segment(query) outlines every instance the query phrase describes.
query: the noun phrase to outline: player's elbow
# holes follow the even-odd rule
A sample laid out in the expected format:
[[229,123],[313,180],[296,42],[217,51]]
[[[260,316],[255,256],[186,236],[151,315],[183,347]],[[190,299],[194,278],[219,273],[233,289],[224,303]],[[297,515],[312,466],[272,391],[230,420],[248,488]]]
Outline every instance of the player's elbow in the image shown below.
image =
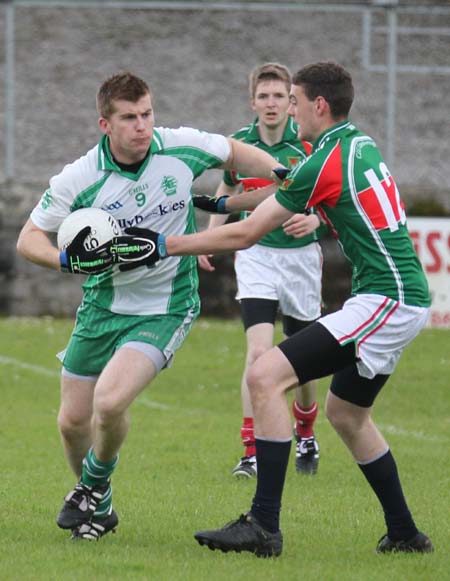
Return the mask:
[[22,233],[20,233],[16,243],[16,250],[18,254],[25,257],[26,255],[25,246]]
[[241,233],[240,240],[239,239],[240,244],[239,245],[239,249],[246,249],[254,245],[262,237],[257,234],[257,233],[250,230],[245,231],[245,230]]
[[245,247],[247,248],[255,244],[268,232],[268,228],[267,228],[256,219],[254,213],[250,217],[240,222],[242,225],[242,231]]
[[19,255],[26,259],[28,259],[30,255],[30,248],[33,247],[33,242],[28,234],[28,233],[22,231],[19,235],[16,244],[16,250]]
[[31,235],[34,229],[34,227],[29,219],[28,221],[23,227],[19,234],[16,244],[16,250],[18,254],[26,258],[28,257],[29,251],[30,246],[33,246],[33,240],[31,239]]
[[245,249],[254,245],[270,231],[273,229],[266,219],[261,219],[261,215],[258,214],[258,209],[247,218],[238,222],[239,225],[238,230],[233,231],[233,235],[236,235],[239,240],[241,249]]

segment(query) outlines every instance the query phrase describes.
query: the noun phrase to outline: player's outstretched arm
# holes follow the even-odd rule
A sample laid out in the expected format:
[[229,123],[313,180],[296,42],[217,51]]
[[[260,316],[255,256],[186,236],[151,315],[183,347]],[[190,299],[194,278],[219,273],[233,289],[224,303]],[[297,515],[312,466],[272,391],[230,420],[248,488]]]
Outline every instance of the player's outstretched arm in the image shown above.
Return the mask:
[[204,211],[214,214],[223,214],[238,213],[242,211],[252,211],[263,201],[276,192],[277,188],[276,184],[272,184],[252,191],[244,192],[237,196],[224,195],[214,198],[204,195],[194,196],[193,199],[194,206]]
[[168,256],[214,254],[225,253],[250,247],[266,234],[279,226],[291,217],[292,213],[278,203],[274,196],[271,196],[255,209],[251,216],[244,220],[212,229],[205,230],[199,233],[180,236],[168,236],[165,240],[165,250]]
[[227,200],[226,203],[226,209],[231,213],[237,213],[243,211],[252,211],[265,200],[276,192],[278,187],[275,183],[252,191],[244,192],[237,196]]
[[230,150],[230,155],[226,163],[221,166],[223,169],[234,170],[244,175],[249,175],[272,180],[274,184],[250,192],[246,192],[238,196],[229,197],[227,191],[223,194],[212,197],[202,195],[193,197],[194,206],[207,212],[215,214],[226,214],[255,209],[260,203],[275,192],[278,186],[282,184],[289,172],[287,168],[280,166],[279,162],[268,153],[254,146],[229,138]]
[[272,180],[279,186],[284,180],[289,170],[281,166],[279,162],[267,152],[252,145],[231,138],[227,138],[230,144],[230,155],[226,163],[221,166],[224,169],[234,170],[243,175],[253,176]]
[[279,204],[273,196],[261,204],[249,218],[238,222],[203,231],[199,233],[177,236],[165,236],[161,233],[147,229],[135,228],[129,228],[124,231],[126,235],[113,238],[109,249],[114,263],[118,263],[121,270],[127,270],[141,266],[152,266],[161,259],[176,256],[211,254],[225,253],[250,247],[266,234],[280,225],[292,216],[291,212]]

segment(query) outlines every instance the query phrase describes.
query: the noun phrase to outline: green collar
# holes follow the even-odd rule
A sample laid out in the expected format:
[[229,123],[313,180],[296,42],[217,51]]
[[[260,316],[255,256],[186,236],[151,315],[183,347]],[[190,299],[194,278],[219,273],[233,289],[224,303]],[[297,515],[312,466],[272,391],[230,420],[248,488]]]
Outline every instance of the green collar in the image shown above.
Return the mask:
[[340,138],[342,134],[342,130],[346,129],[352,124],[347,120],[330,127],[321,134],[314,142],[312,151],[316,150],[322,146],[327,142],[331,140],[335,141]]
[[162,142],[158,132],[154,129],[154,134],[147,157],[137,174],[132,174],[123,170],[115,163],[112,155],[110,149],[108,136],[104,135],[101,137],[98,148],[98,169],[101,171],[112,171],[135,180],[139,178],[148,164],[153,154],[162,150]]
[[[280,143],[290,143],[292,142],[298,144],[297,126],[291,117],[289,117]],[[255,119],[249,127],[247,134],[247,138],[249,143],[254,143],[261,142],[261,137],[258,130],[259,124],[259,120]]]

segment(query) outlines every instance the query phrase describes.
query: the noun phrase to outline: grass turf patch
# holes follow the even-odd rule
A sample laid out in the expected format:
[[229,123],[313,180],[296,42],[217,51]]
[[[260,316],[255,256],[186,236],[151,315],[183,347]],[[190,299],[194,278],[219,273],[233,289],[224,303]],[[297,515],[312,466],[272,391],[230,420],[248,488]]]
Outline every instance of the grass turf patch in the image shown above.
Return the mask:
[[2,531],[0,554],[2,579],[122,579],[193,580],[260,579],[375,580],[388,578],[423,580],[448,578],[450,421],[448,386],[450,374],[449,331],[425,330],[405,351],[395,373],[378,398],[373,417],[387,438],[396,458],[408,502],[419,527],[432,537],[436,550],[432,555],[376,555],[373,548],[384,531],[384,521],[378,503],[340,440],[325,419],[323,406],[329,380],[319,381],[319,415],[315,430],[322,450],[319,471],[313,478],[296,475],[292,453],[288,470],[281,522],[285,543],[282,557],[274,560],[258,559],[250,554],[224,554],[198,546],[192,537],[196,529],[218,527],[249,509],[255,482],[233,481],[231,471],[241,454],[240,434],[240,380],[245,354],[245,340],[240,321],[199,320],[169,370],[163,372],[131,407],[131,428],[113,479],[115,508],[121,519],[117,532],[96,543],[70,542],[68,532],[57,528],[55,520],[65,494],[74,484],[74,478],[65,463],[56,426],[59,397],[59,364],[54,354],[64,347],[72,329],[72,320],[6,318],[0,320],[0,358],[2,474],[0,492]]

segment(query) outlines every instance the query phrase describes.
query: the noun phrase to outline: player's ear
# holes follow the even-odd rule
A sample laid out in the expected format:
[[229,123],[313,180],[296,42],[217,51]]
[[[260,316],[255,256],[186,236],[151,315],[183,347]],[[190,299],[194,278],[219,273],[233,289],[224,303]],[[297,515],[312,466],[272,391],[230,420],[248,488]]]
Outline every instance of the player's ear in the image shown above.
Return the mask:
[[109,128],[109,124],[108,120],[103,117],[100,117],[98,120],[98,124],[101,130],[104,134],[108,134]]
[[322,116],[323,114],[330,113],[330,108],[328,103],[324,97],[320,96],[317,96],[315,100],[315,107],[318,114]]

